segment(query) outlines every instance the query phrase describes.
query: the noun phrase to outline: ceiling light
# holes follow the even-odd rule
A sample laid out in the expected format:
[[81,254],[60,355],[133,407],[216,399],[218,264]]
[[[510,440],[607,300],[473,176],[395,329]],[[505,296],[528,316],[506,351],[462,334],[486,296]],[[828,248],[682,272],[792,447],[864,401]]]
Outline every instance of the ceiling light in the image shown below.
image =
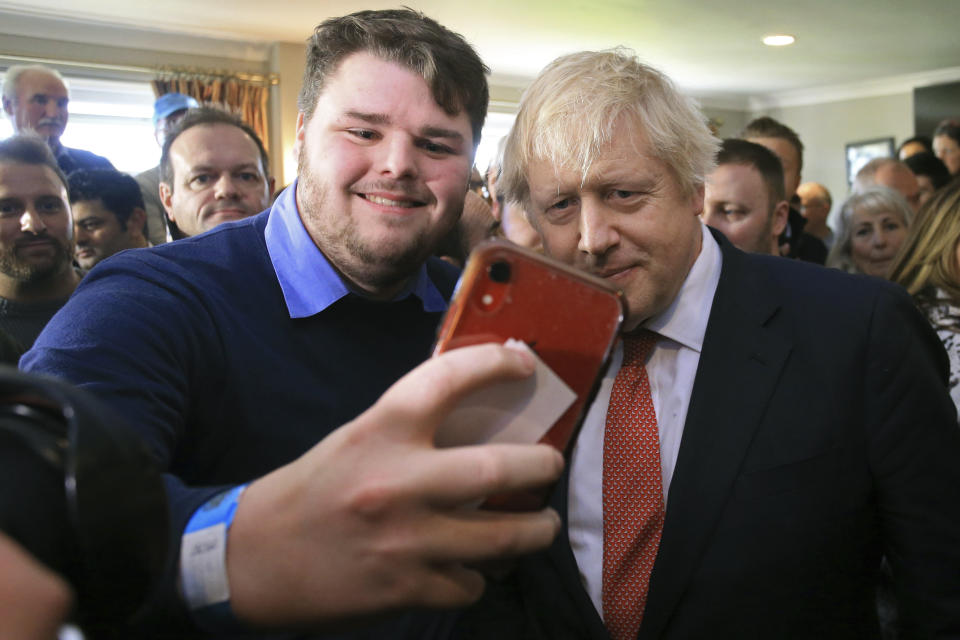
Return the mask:
[[793,44],[795,41],[795,37],[791,35],[779,34],[764,36],[763,43],[768,46],[785,46]]

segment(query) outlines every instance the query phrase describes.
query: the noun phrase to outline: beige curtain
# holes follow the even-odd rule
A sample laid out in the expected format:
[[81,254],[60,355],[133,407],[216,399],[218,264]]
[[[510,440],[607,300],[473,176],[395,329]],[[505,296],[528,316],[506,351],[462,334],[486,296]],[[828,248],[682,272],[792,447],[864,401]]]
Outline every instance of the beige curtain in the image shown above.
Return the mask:
[[193,97],[202,104],[220,107],[236,115],[253,128],[261,140],[265,148],[269,149],[267,114],[267,104],[269,88],[265,81],[248,81],[229,75],[205,73],[175,72],[164,72],[151,82],[156,97],[172,92],[178,92]]

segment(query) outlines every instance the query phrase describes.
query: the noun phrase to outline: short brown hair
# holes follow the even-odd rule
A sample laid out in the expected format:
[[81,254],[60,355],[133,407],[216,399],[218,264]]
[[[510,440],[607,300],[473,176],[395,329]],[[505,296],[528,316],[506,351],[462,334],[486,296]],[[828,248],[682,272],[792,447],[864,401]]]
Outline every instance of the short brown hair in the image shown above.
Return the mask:
[[69,189],[67,177],[59,166],[55,157],[45,141],[37,135],[30,133],[14,135],[0,142],[0,163],[10,163],[47,166],[56,174],[63,184],[65,189]]
[[775,208],[778,203],[786,199],[783,170],[781,162],[773,152],[761,145],[741,139],[730,138],[723,141],[716,160],[717,166],[732,164],[750,167],[756,170],[762,179],[766,189],[771,211]]
[[465,39],[419,12],[406,8],[395,10],[368,10],[326,20],[318,26],[309,40],[303,82],[297,105],[306,120],[312,116],[326,79],[334,73],[342,60],[353,53],[366,51],[384,60],[397,63],[420,75],[431,89],[435,101],[450,116],[465,110],[471,123],[474,146],[479,142],[489,100],[489,92],[486,77],[489,70]]
[[774,138],[781,139],[789,143],[796,150],[798,159],[798,172],[803,166],[803,156],[804,146],[799,136],[794,130],[780,122],[768,116],[763,116],[753,120],[747,124],[740,136],[745,139],[758,138]]

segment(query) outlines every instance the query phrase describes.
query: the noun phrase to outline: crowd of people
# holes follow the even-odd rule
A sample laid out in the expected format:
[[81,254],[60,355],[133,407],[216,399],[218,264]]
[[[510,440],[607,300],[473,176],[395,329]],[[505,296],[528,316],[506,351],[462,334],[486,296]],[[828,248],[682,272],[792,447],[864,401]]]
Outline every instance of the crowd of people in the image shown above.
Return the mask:
[[[717,140],[699,109],[663,74],[622,49],[564,55],[547,66],[524,93],[515,124],[483,176],[472,166],[489,102],[486,65],[465,39],[415,10],[360,11],[321,22],[308,43],[296,130],[299,178],[276,194],[265,148],[252,127],[226,112],[177,93],[158,96],[153,119],[161,155],[157,168],[134,177],[116,171],[104,157],[61,145],[70,95],[59,73],[37,65],[7,69],[2,102],[17,133],[0,145],[0,355],[27,375],[49,376],[79,387],[143,442],[164,479],[165,558],[136,614],[98,623],[93,637],[566,638],[948,638],[960,633],[960,185],[960,122],[949,121],[861,168],[832,228],[827,224],[834,201],[824,185],[802,181],[805,148],[795,130],[767,116],[755,119],[735,138]],[[623,292],[624,329],[570,452],[539,444],[436,448],[434,434],[458,401],[479,388],[532,375],[532,354],[491,343],[427,357],[471,247],[496,235],[606,280]],[[83,584],[64,580],[36,561],[27,527],[0,532],[0,623],[20,624],[9,637],[50,638]],[[472,507],[489,495],[552,485],[542,510],[509,513]],[[0,451],[8,434],[28,439],[29,428],[0,420]],[[119,496],[102,495],[102,508],[123,511]],[[882,575],[888,577],[890,601],[877,604]]]

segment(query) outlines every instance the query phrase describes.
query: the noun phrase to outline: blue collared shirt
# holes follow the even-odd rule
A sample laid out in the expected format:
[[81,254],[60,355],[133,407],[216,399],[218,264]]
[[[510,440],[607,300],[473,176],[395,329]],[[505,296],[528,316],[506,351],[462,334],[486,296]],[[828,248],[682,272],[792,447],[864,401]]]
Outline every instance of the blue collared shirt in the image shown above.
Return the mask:
[[[351,293],[362,295],[348,286],[316,245],[303,225],[296,202],[297,180],[280,194],[271,208],[265,231],[266,247],[282,290],[290,318],[304,318],[319,313],[343,297]],[[430,279],[424,264],[395,299],[400,300],[412,294],[420,298],[426,312],[441,312],[446,310],[447,302]]]
[[[279,195],[269,212],[265,230],[266,249],[281,287],[290,318],[305,318],[320,313],[348,294],[363,295],[348,286],[313,241],[302,223],[296,201],[296,181]],[[199,624],[214,629],[231,629],[234,621],[229,604],[229,592],[226,588],[226,567],[215,557],[212,561],[207,554],[199,563],[193,553],[181,554],[180,580],[192,614]],[[226,545],[226,536],[235,511],[240,492],[235,488],[212,498],[192,515],[183,534],[181,549],[191,549],[194,535],[207,544]],[[395,300],[414,295],[420,299],[426,312],[443,312],[448,307],[445,299],[432,281],[424,264]]]

